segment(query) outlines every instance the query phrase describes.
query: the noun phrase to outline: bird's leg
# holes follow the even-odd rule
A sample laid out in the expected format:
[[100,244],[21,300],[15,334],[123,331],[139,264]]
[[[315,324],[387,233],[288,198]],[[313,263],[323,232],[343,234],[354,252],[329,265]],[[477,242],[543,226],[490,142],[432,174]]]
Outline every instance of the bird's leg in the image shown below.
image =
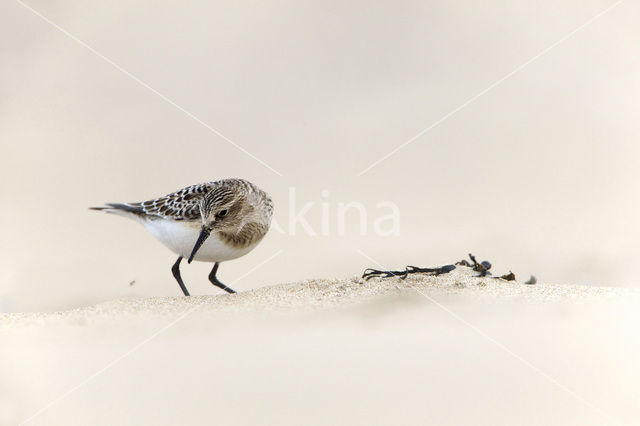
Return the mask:
[[190,295],[181,277],[179,266],[181,262],[183,256],[179,256],[177,260],[172,267],[172,272],[174,277],[177,281],[185,296],[190,296]]
[[220,262],[216,262],[213,267],[212,271],[209,275],[209,279],[211,283],[229,293],[237,293],[234,290],[228,287],[217,279],[216,274],[218,269],[219,263]]

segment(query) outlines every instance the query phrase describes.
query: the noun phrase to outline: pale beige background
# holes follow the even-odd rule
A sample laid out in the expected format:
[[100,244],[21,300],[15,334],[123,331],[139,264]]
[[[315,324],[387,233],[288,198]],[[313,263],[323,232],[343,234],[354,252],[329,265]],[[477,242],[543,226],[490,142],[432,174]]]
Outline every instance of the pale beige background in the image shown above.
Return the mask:
[[[89,211],[86,207],[110,201],[140,201],[201,181],[240,175],[258,184],[275,197],[277,222],[286,224],[289,187],[296,187],[299,201],[322,201],[321,191],[327,189],[332,210],[339,201],[362,201],[374,217],[378,201],[395,201],[401,210],[401,231],[398,237],[359,236],[355,219],[345,235],[315,236],[272,232],[252,254],[222,266],[219,277],[229,283],[282,248],[283,253],[237,284],[238,290],[309,277],[350,276],[371,265],[357,249],[391,266],[439,264],[456,260],[470,251],[493,261],[499,272],[511,269],[522,279],[533,273],[546,282],[636,286],[638,273],[640,114],[640,6],[625,1],[360,178],[357,173],[607,8],[612,1],[368,2],[170,2],[28,1],[31,6],[282,173],[279,177],[13,0],[0,3],[0,236],[0,311],[47,310],[78,306],[125,295],[176,295],[179,291],[169,271],[175,257],[135,223]],[[182,272],[193,294],[216,293],[206,279],[209,265],[191,265]],[[307,217],[319,229],[319,205]]]

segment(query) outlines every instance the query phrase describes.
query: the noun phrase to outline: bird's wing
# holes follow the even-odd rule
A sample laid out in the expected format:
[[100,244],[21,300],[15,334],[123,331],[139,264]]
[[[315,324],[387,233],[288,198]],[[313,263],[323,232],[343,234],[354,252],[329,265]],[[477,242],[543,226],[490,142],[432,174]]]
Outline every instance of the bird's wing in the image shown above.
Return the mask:
[[95,209],[109,211],[119,211],[133,214],[142,217],[158,217],[167,218],[175,220],[196,220],[200,218],[200,212],[199,205],[200,201],[204,195],[211,190],[211,183],[188,186],[187,187],[162,197],[138,203],[106,203],[108,207],[94,208]]

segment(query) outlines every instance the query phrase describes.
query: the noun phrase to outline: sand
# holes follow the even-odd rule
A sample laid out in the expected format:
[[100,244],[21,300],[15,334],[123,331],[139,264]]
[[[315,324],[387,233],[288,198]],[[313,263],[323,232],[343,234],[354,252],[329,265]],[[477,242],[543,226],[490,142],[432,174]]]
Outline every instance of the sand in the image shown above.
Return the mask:
[[640,290],[636,289],[541,284],[531,285],[476,276],[466,267],[438,277],[416,275],[401,279],[319,279],[261,288],[232,295],[122,299],[62,312],[0,314],[1,361],[0,366],[0,424],[152,424],[545,424],[634,424],[640,417],[640,401],[636,389],[640,376]]

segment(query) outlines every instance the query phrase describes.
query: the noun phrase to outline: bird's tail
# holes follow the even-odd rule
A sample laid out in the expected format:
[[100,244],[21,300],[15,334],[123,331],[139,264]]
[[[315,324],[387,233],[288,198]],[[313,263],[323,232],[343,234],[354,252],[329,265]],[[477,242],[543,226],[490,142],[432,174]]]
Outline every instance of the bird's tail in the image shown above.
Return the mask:
[[112,213],[127,217],[132,218],[140,219],[144,212],[142,208],[139,204],[127,203],[106,203],[106,206],[98,207],[88,207],[92,210],[103,211],[107,213]]

